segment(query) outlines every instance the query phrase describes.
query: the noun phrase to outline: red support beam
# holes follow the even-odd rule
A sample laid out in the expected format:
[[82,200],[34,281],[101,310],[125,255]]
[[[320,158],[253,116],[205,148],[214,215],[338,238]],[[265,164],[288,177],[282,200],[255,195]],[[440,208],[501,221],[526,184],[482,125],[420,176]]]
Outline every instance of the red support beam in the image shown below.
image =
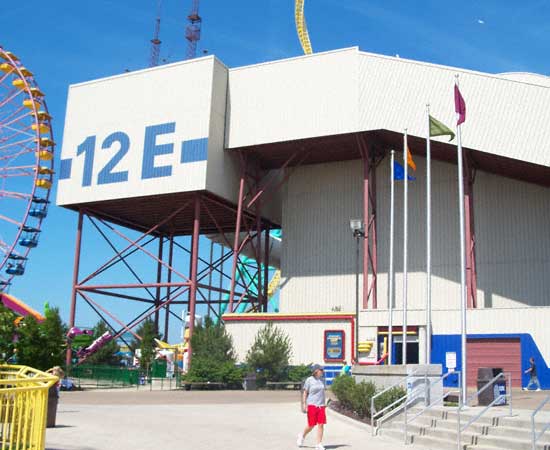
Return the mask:
[[[168,343],[169,337],[169,325],[170,307],[170,303],[167,303],[165,309],[165,316],[164,331],[163,340]],[[170,235],[169,248],[169,259],[168,263],[170,267],[173,267],[173,253],[174,237]],[[166,299],[170,300],[171,292],[171,288],[169,285],[166,292]],[[171,284],[172,273],[169,269],[167,276],[167,282]]]
[[[83,214],[81,210],[79,210],[75,250],[72,289],[69,322],[69,329],[75,326],[76,305],[79,270],[81,249],[83,223]],[[72,350],[70,345],[68,344],[66,354],[66,368],[69,369],[72,361]]]
[[[160,284],[162,280],[162,266],[161,262],[163,258],[163,251],[164,239],[162,235],[159,239],[158,255],[157,268],[157,277],[156,279],[158,284]],[[160,312],[157,310],[154,316],[155,331],[158,335],[159,331],[159,316]],[[161,288],[160,286],[157,286],[155,296],[155,306],[158,306],[160,304]]]
[[465,152],[463,153],[464,167],[464,203],[465,223],[466,255],[466,278],[467,308],[477,308],[477,271],[476,267],[475,240],[474,203],[474,191],[473,191],[475,175],[475,170],[472,166],[471,160]]
[[192,352],[191,339],[193,335],[195,321],[196,305],[197,283],[197,273],[199,254],[200,222],[201,203],[198,194],[195,198],[193,228],[191,256],[191,265],[190,269],[191,273],[191,280],[189,304],[189,314],[190,318],[189,327],[189,333],[188,362],[188,367],[190,367],[192,359]]
[[363,136],[358,135],[357,140],[360,153],[363,165],[363,214],[364,228],[363,251],[363,308],[367,310],[370,299],[372,308],[377,310],[377,244],[376,221],[376,177],[375,179],[376,166],[374,156],[372,149],[365,141]]
[[241,160],[241,174],[239,184],[239,188],[237,212],[233,250],[233,257],[231,273],[230,295],[229,302],[229,312],[233,314],[233,308],[235,288],[237,268],[239,260],[240,245],[239,243],[241,228],[242,210],[243,212],[244,192],[246,171],[245,162]]

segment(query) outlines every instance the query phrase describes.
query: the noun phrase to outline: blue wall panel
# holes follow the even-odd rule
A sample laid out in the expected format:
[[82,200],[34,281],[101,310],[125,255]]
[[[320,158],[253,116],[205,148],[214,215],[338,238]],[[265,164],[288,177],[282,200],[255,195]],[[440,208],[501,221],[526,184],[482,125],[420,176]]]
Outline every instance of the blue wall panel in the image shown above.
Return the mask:
[[[516,334],[468,334],[467,338],[481,339],[516,338],[520,338],[522,372],[529,367],[529,358],[533,356],[537,367],[538,377],[543,389],[550,389],[550,369],[546,364],[539,349],[531,335],[526,333],[520,333]],[[457,370],[461,370],[462,353],[461,348],[461,335],[432,335],[432,345],[431,362],[437,364],[442,364],[443,368],[443,374],[447,372],[445,365],[445,353],[449,351],[454,351],[457,355]],[[522,386],[526,386],[529,380],[529,374],[522,374]],[[457,387],[457,382],[452,380],[444,385],[451,387]]]

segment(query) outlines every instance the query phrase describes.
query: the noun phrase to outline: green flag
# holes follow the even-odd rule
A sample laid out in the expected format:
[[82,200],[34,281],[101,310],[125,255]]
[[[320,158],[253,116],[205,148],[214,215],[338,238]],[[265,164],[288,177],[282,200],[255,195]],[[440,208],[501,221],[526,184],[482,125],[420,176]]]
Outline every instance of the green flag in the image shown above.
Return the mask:
[[430,115],[429,117],[430,125],[430,137],[439,136],[446,136],[446,135],[450,136],[449,142],[454,139],[455,135],[453,131],[445,125]]

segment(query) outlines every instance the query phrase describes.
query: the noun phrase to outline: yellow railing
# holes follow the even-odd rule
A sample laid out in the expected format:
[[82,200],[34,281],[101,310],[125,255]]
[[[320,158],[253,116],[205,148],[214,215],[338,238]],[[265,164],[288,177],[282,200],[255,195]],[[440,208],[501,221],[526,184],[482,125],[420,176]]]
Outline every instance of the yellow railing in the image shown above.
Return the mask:
[[5,365],[0,365],[0,450],[45,450],[45,436],[48,395],[49,388],[59,381],[57,377],[25,366]]

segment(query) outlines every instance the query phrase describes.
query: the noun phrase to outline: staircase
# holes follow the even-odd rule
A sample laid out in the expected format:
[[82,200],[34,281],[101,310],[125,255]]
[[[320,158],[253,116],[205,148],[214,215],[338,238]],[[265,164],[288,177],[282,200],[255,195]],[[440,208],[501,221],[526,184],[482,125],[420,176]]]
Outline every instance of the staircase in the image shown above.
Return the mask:
[[[506,412],[502,410],[496,412],[493,416],[482,417],[468,428],[462,435],[462,449],[489,450],[503,449],[512,450],[532,450],[532,443],[531,422],[527,416],[521,414],[514,417],[498,417],[497,414],[501,416]],[[408,443],[416,445],[421,448],[433,450],[448,449],[457,450],[457,417],[456,408],[446,407],[436,407],[427,411],[412,422],[407,424],[408,434]],[[403,413],[388,422],[380,429],[378,433],[403,441],[404,437]],[[550,450],[550,431],[537,442],[537,450]],[[473,408],[460,413],[462,426],[478,412]],[[536,424],[537,430],[542,430],[545,424],[541,422]],[[418,409],[414,408],[410,410],[411,418]]]

